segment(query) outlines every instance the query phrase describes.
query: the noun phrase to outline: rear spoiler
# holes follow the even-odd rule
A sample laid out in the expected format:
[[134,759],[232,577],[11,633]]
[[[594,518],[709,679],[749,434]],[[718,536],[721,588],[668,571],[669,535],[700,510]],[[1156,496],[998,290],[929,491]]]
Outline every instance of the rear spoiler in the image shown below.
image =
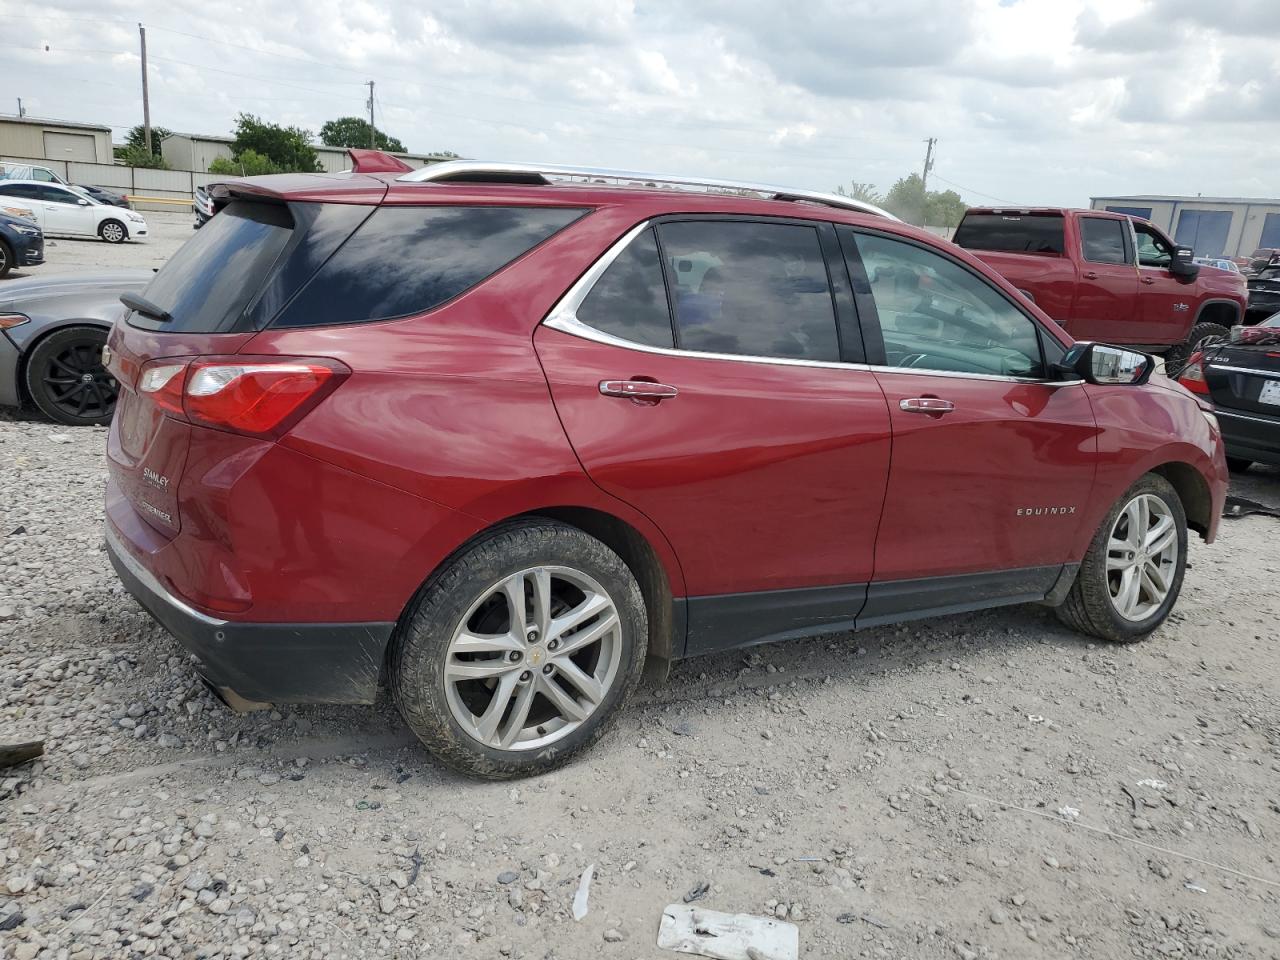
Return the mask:
[[358,174],[381,173],[400,173],[411,172],[414,168],[398,158],[380,150],[349,148],[348,152],[353,164],[353,172]]

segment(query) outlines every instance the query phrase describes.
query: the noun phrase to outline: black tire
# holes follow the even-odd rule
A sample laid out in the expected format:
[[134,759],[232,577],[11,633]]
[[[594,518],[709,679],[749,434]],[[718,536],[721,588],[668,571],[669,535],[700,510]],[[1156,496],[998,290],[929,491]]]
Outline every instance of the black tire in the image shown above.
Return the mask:
[[4,240],[0,239],[0,279],[8,274],[14,265],[15,261],[15,256],[12,251]]
[[28,395],[43,414],[56,422],[70,426],[103,425],[110,423],[119,389],[101,363],[101,353],[108,332],[100,327],[76,326],[58,330],[38,342],[25,359],[24,379]]
[[[393,638],[389,655],[390,687],[396,703],[407,725],[436,757],[455,770],[478,778],[501,780],[542,773],[559,767],[599,739],[623,706],[641,676],[647,649],[648,631],[647,612],[635,577],[621,558],[606,545],[574,527],[554,521],[536,518],[506,523],[487,532],[449,559],[426,583],[408,609]],[[591,577],[607,592],[619,616],[620,657],[614,678],[593,712],[578,727],[558,741],[533,750],[499,749],[485,744],[461,725],[449,705],[444,670],[454,632],[473,605],[507,577],[535,566],[565,566]]]
[[1167,376],[1175,379],[1202,341],[1209,338],[1228,338],[1230,333],[1229,329],[1219,324],[1208,322],[1201,322],[1194,325],[1184,343],[1173,346],[1164,355]]
[[[1054,610],[1060,620],[1073,630],[1112,642],[1130,643],[1142,640],[1162,624],[1177,601],[1183,580],[1186,562],[1187,530],[1185,512],[1176,491],[1168,481],[1156,474],[1147,474],[1131,487],[1108,512],[1091,543],[1065,601]],[[1108,542],[1122,509],[1141,494],[1152,494],[1164,501],[1174,518],[1178,545],[1176,566],[1165,601],[1149,616],[1141,621],[1129,620],[1119,614],[1111,598],[1107,572]]]
[[1235,457],[1227,457],[1226,462],[1230,471],[1236,473],[1242,473],[1248,471],[1254,461],[1248,459]]
[[124,223],[115,219],[109,219],[104,221],[99,225],[98,232],[99,237],[109,243],[117,244],[125,242],[128,238],[128,230]]

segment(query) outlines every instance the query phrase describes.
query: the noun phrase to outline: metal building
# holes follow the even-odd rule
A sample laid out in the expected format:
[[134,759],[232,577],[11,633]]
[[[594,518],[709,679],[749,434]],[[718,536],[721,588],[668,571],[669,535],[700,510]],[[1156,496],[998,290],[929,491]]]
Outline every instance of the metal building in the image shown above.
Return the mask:
[[32,161],[51,160],[111,164],[113,160],[111,128],[105,125],[87,124],[25,116],[1,115],[0,120],[0,157]]
[[1269,247],[1280,248],[1280,199],[1269,199],[1135,195],[1091,198],[1091,208],[1129,214],[1147,219],[1173,236],[1177,243],[1191,246],[1198,256],[1248,257],[1255,249]]

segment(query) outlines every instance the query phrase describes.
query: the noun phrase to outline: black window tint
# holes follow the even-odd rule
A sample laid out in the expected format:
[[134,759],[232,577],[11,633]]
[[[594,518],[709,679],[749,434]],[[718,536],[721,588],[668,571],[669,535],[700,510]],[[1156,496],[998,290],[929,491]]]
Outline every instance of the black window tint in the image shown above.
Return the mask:
[[40,199],[49,202],[69,204],[77,204],[79,200],[84,198],[82,196],[56,186],[41,186],[37,188]]
[[873,235],[857,235],[856,244],[871,287],[889,366],[916,369],[1039,378],[1043,369],[1037,326],[985,280],[951,260],[916,244]]
[[0,196],[6,196],[27,199],[37,199],[38,186],[29,184],[7,184],[0,180]]
[[957,245],[967,249],[1023,253],[1060,254],[1064,252],[1064,229],[1062,215],[993,214],[966,214],[953,239]]
[[658,228],[673,288],[679,345],[682,349],[731,354],[831,361],[839,359],[834,307],[817,229],[807,226],[740,221],[667,222]]
[[1122,264],[1127,263],[1123,235],[1125,224],[1122,220],[1091,217],[1081,217],[1080,222],[1082,241],[1082,251],[1084,259],[1094,263]]
[[636,238],[615,260],[596,283],[577,310],[577,319],[598,330],[631,341],[652,346],[669,348],[674,346],[670,314],[662,272],[661,260],[653,232],[650,228]]
[[377,209],[318,272],[275,320],[273,327],[295,327],[356,323],[396,318],[423,312],[454,298],[511,262],[583,214],[584,210],[561,208],[501,207],[385,206]]
[[248,304],[261,289],[267,275],[290,238],[294,220],[283,205],[235,201],[222,210],[176,252],[143,291],[143,296],[174,316],[167,324],[133,312],[127,321],[134,326],[171,332],[227,332],[235,327]]

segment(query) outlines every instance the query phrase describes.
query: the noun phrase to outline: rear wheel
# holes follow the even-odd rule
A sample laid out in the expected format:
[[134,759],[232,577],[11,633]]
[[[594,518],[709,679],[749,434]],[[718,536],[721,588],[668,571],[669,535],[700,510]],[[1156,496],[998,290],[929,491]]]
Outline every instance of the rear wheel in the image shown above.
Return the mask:
[[1240,473],[1246,472],[1252,466],[1253,461],[1243,458],[1231,457],[1227,457],[1226,460],[1228,468],[1231,472]]
[[1150,473],[1131,487],[1109,512],[1090,545],[1066,600],[1056,611],[1062,621],[1075,630],[1110,641],[1133,642],[1143,639],[1164,622],[1179,596],[1185,570],[1187,535],[1186,518],[1180,499],[1168,480]]
[[74,426],[108,424],[113,414],[119,386],[102,364],[102,349],[107,337],[106,331],[95,327],[71,327],[56,331],[38,343],[26,360],[25,381],[30,397],[43,414],[59,423]]
[[1211,338],[1228,338],[1230,333],[1229,329],[1219,324],[1208,322],[1194,324],[1185,343],[1174,345],[1164,355],[1166,375],[1176,379],[1202,341]]
[[564,763],[599,738],[641,675],[647,644],[647,613],[636,581],[626,564],[609,547],[578,529],[552,521],[530,519],[496,528],[446,563],[421,592],[399,629],[391,654],[391,685],[398,707],[411,729],[438,758],[461,772],[493,780],[544,772]]
[[124,224],[117,220],[109,219],[101,223],[98,230],[99,235],[105,242],[116,244],[124,242],[128,237],[128,233]]

